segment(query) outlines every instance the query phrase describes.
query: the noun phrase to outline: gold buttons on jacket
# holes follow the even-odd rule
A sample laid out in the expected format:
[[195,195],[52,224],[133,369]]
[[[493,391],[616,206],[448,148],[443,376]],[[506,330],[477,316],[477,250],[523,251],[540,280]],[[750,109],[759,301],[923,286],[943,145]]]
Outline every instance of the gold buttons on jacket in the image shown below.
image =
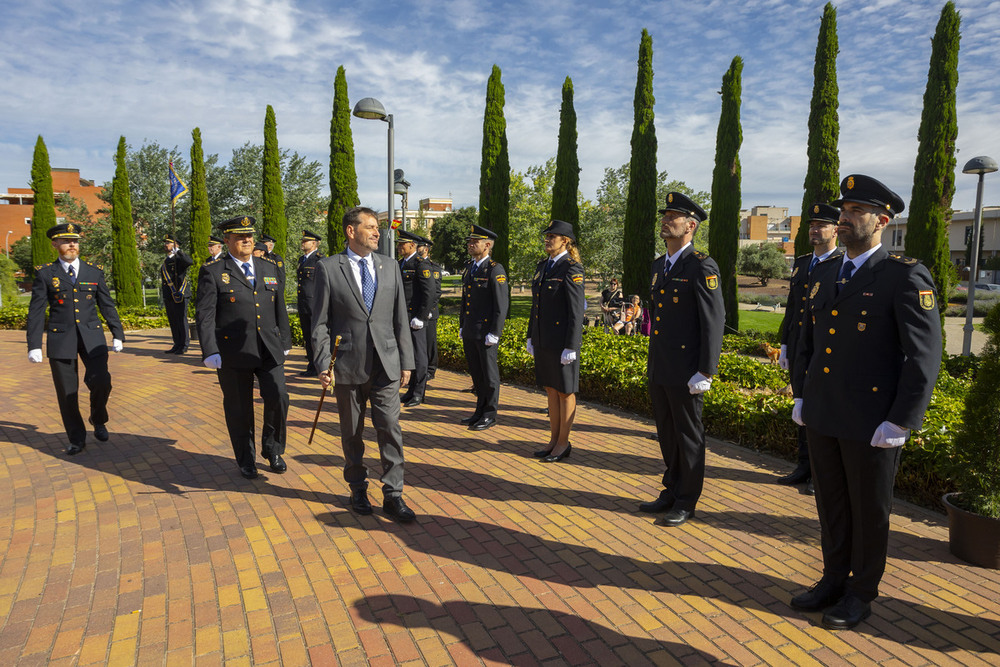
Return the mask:
[[872,387],[872,391],[875,392],[879,391],[877,386],[874,387]]
[[654,330],[654,335],[658,335],[658,330]]
[[837,332],[836,331],[834,328],[830,328],[829,330],[829,334],[832,335],[833,335]]
[[833,316],[837,316],[838,315],[838,311],[835,309],[831,311],[831,315]]
[[831,370],[827,367],[824,367],[823,371],[825,372],[823,373],[829,373],[830,371]]
[[832,353],[832,349],[828,347],[825,350],[825,351],[827,354],[831,354]]

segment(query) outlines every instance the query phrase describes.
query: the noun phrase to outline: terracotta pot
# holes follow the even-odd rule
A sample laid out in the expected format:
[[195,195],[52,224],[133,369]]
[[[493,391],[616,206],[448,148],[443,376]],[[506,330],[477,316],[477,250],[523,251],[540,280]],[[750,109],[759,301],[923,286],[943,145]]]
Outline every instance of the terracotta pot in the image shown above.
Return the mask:
[[1000,569],[1000,519],[994,519],[969,512],[952,504],[949,500],[959,494],[949,493],[942,496],[942,501],[946,507],[949,519],[949,541],[951,554],[971,564],[987,568]]

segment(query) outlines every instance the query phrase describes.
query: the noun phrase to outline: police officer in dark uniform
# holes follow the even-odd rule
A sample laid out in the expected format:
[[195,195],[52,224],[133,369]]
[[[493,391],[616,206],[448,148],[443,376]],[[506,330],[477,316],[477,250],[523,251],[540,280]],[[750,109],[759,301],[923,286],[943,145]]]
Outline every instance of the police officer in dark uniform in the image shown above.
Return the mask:
[[491,259],[490,252],[497,237],[493,231],[474,224],[467,240],[467,248],[472,260],[466,266],[462,280],[462,301],[459,315],[460,335],[477,399],[476,409],[472,416],[462,419],[461,423],[468,424],[470,430],[482,431],[495,425],[499,399],[500,379],[497,357],[497,348],[509,308],[509,296],[506,273],[503,266]]
[[423,402],[426,387],[428,362],[427,337],[423,329],[427,325],[428,309],[436,290],[432,274],[433,270],[429,262],[419,256],[416,249],[421,237],[405,230],[399,230],[396,236],[397,255],[399,259],[404,294],[407,305],[411,338],[413,344],[415,367],[406,390],[400,398],[403,407],[416,407]]
[[220,258],[225,250],[225,245],[222,239],[214,235],[210,235],[208,242],[208,250],[210,255],[208,260],[212,260]]
[[254,452],[254,420],[253,385],[256,377],[264,403],[261,435],[261,453],[268,461],[273,472],[282,473],[288,468],[281,455],[285,452],[287,412],[289,405],[283,370],[284,357],[290,352],[291,339],[283,289],[280,284],[277,265],[267,257],[253,257],[253,217],[229,219],[219,225],[229,251],[223,258],[205,263],[199,272],[196,320],[204,365],[218,370],[227,427],[241,475],[249,480],[258,477]]
[[880,236],[891,219],[905,208],[901,197],[869,175],[847,175],[841,184],[841,199],[831,203],[841,208],[837,234],[845,250],[843,257],[818,263],[813,272],[804,326],[793,365],[794,421],[806,427],[821,530],[823,576],[812,589],[791,599],[792,607],[805,611],[825,610],[821,623],[831,629],[851,629],[869,616],[886,563],[893,485],[902,446],[912,429],[920,428],[941,365],[942,337],[935,286],[928,270],[915,259],[885,251]]
[[304,344],[308,362],[306,370],[301,373],[302,376],[315,377],[319,374],[313,363],[312,330],[312,302],[314,291],[314,279],[317,262],[325,256],[318,249],[322,237],[305,229],[300,242],[302,253],[298,261],[297,276],[297,308],[304,339]]
[[[804,254],[796,258],[790,278],[789,293],[780,330],[781,342],[779,365],[787,370],[795,356],[796,344],[802,329],[812,270],[821,261],[838,258],[843,252],[837,248],[836,227],[840,213],[838,208],[822,203],[816,203],[810,208],[809,229],[809,240],[814,249],[812,253]],[[814,489],[811,479],[807,437],[804,427],[799,427],[798,440],[798,464],[791,473],[778,479],[779,484],[792,485],[806,482],[803,493],[813,495]]]
[[[79,227],[74,224],[61,224],[50,227],[46,233],[60,256],[55,262],[37,268],[33,283],[27,322],[28,361],[42,363],[42,330],[48,330],[47,351],[61,416],[69,441],[66,453],[74,456],[86,447],[86,428],[79,410],[78,356],[83,361],[85,368],[84,382],[90,391],[90,419],[97,441],[108,441],[109,435],[106,425],[108,420],[107,403],[112,387],[108,364],[108,349],[98,310],[103,316],[113,336],[112,350],[121,352],[124,339],[123,329],[101,267],[79,259]],[[46,328],[46,305],[49,311],[48,324]]]
[[702,419],[703,393],[709,389],[718,366],[725,320],[725,307],[719,284],[719,268],[713,259],[693,247],[692,242],[697,226],[708,217],[702,208],[681,192],[669,192],[662,210],[660,236],[666,243],[666,253],[652,263],[651,298],[653,319],[648,352],[648,384],[661,451],[667,470],[663,477],[664,489],[656,500],[640,504],[640,511],[665,513],[660,523],[667,526],[679,526],[692,517],[703,487],[705,464],[705,437]]
[[528,353],[534,358],[536,382],[546,390],[550,432],[548,446],[533,453],[545,462],[558,462],[570,456],[572,450],[569,438],[576,411],[576,393],[579,388],[579,360],[586,303],[584,289],[584,271],[576,245],[575,234],[571,223],[554,219],[543,232],[547,257],[538,263],[531,287],[532,300],[526,345]]
[[432,241],[422,236],[417,245],[417,253],[424,260],[430,264],[435,287],[433,296],[427,307],[427,316],[423,329],[427,340],[428,360],[428,367],[427,376],[429,380],[434,378],[438,364],[437,328],[439,317],[439,305],[442,292],[442,267],[430,259],[430,249],[433,245]]
[[284,286],[286,273],[283,259],[281,255],[273,252],[276,239],[268,234],[262,234],[260,238],[262,242],[264,242],[266,249],[264,256],[273,261],[279,269],[279,276],[282,286]]
[[187,351],[189,339],[187,320],[187,310],[191,292],[191,288],[187,273],[188,269],[194,263],[192,258],[180,249],[173,235],[167,235],[164,240],[164,245],[167,255],[161,266],[161,297],[171,329],[173,345],[166,353],[171,354],[181,354]]

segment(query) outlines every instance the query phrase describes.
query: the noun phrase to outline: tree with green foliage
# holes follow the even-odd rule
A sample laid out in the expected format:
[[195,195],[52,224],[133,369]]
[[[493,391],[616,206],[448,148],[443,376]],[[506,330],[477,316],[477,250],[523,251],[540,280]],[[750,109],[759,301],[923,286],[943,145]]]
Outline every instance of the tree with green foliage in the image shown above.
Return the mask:
[[[628,186],[630,181],[630,167],[627,163],[617,168],[606,168],[593,203],[585,202],[581,214],[581,235],[580,250],[586,263],[588,274],[593,273],[600,275],[604,281],[622,275],[622,245]],[[710,211],[710,193],[703,191],[696,192],[680,180],[667,181],[668,175],[666,171],[657,173],[655,201],[664,202],[668,191],[680,192],[690,197],[707,211]],[[696,248],[707,252],[707,236],[703,237],[709,227],[705,221],[698,228],[694,243]]]
[[11,305],[15,303],[19,293],[17,284],[14,275],[17,267],[14,261],[0,252],[0,301],[0,305],[5,306]]
[[711,226],[709,233],[709,245],[710,253],[720,267],[720,285],[726,310],[726,327],[729,332],[736,332],[739,326],[738,317],[736,269],[740,221],[741,193],[741,169],[739,154],[742,141],[742,132],[740,119],[742,58],[736,55],[723,78],[720,120],[717,133],[715,165],[713,172]]
[[839,92],[836,68],[836,59],[839,52],[836,17],[836,9],[828,2],[825,6],[819,32],[814,62],[814,83],[808,123],[807,165],[800,223],[795,239],[795,255],[812,252],[808,234],[811,208],[816,202],[827,203],[836,199],[839,193],[839,155],[838,151],[839,131],[838,100]]
[[549,212],[555,208],[554,190],[558,169],[556,158],[551,158],[543,165],[530,167],[523,173],[511,172],[509,229],[510,247],[509,263],[505,266],[509,280],[518,283],[528,282],[533,275],[538,261],[544,256],[543,238],[541,234],[550,222]]
[[509,225],[510,169],[504,112],[505,94],[500,68],[494,64],[487,84],[486,103],[484,116],[478,220],[478,224],[495,232],[498,236],[493,248],[492,257],[506,268],[509,262]]
[[23,273],[25,277],[31,277],[33,272],[34,263],[33,262],[31,236],[27,235],[20,238],[9,246],[9,256],[19,270]]
[[344,66],[339,66],[335,80],[333,105],[330,129],[330,146],[331,150],[329,171],[330,197],[327,216],[327,244],[329,254],[340,253],[346,244],[342,224],[342,219],[345,212],[359,203],[358,187],[353,140],[351,128],[351,110]]
[[[36,143],[31,171],[31,187],[34,193],[31,227],[32,258],[33,266],[39,266],[50,263],[56,259],[57,253],[46,233],[49,228],[56,224],[55,205],[49,157],[43,138],[39,134]],[[30,275],[34,275],[33,267]]]
[[789,270],[782,247],[778,243],[762,242],[762,243],[743,246],[739,248],[737,267],[739,274],[757,277],[760,281],[762,287],[766,287],[771,279],[788,277]]
[[116,292],[115,299],[118,307],[143,307],[142,277],[140,272],[137,245],[133,220],[128,173],[126,163],[126,144],[125,137],[121,135],[117,150],[111,216],[112,238],[112,280]]
[[640,294],[648,286],[650,266],[654,254],[657,207],[656,202],[656,155],[657,145],[655,132],[652,57],[652,40],[647,30],[643,29],[639,49],[637,78],[634,97],[634,121],[631,144],[630,176],[624,222],[622,287],[625,294]]
[[275,240],[274,252],[283,257],[287,255],[287,222],[281,176],[281,158],[278,145],[275,114],[271,105],[267,105],[264,129],[264,145],[262,186],[263,220],[261,232],[272,236]]
[[212,225],[206,178],[205,163],[200,128],[196,127],[192,131],[190,191],[190,200],[191,214],[189,230],[191,243],[190,250],[194,263],[189,270],[193,285],[197,285],[197,275],[201,266],[209,256],[208,243]]
[[459,273],[470,259],[467,250],[466,240],[472,225],[477,223],[477,213],[475,207],[462,207],[443,216],[435,221],[431,230],[431,239],[433,243],[431,250],[431,258],[446,269],[453,273]]
[[570,222],[579,243],[581,239],[579,201],[579,178],[580,170],[577,149],[577,119],[573,101],[574,95],[572,80],[567,75],[562,88],[562,103],[560,111],[560,122],[550,218]]
[[[929,71],[918,135],[918,146],[905,241],[905,254],[921,260],[927,267],[935,282],[939,295],[948,295],[950,291],[950,256],[948,234],[952,214],[951,203],[955,191],[956,141],[958,133],[956,99],[960,34],[960,16],[953,2],[948,1],[943,8],[932,42]],[[944,313],[943,308],[940,313],[943,321]]]

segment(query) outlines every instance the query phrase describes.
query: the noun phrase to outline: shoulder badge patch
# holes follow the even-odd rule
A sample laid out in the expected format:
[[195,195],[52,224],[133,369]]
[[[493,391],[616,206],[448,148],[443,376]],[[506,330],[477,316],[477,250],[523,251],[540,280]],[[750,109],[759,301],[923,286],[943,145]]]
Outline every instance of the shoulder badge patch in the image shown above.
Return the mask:
[[230,282],[231,278],[229,273],[224,273],[221,275],[221,279],[224,284],[230,284]]
[[576,274],[571,276],[571,280],[575,283],[580,285],[583,281],[583,275],[581,274]]
[[434,279],[440,279],[440,272],[438,271],[434,271],[433,274]]
[[425,278],[429,278],[431,274],[430,270],[426,269],[425,268],[422,272],[423,277]]
[[60,280],[57,276],[53,276],[52,279],[52,285],[54,289],[59,290]]
[[811,290],[809,296],[810,299],[814,298],[818,291],[820,287],[820,282],[818,281],[813,284],[813,285]]
[[922,309],[929,311],[935,309],[935,299],[933,290],[922,291],[919,291],[919,302]]
[[503,284],[507,281],[507,276],[503,274],[500,274],[496,276],[496,282],[499,284]]
[[718,288],[718,275],[712,275],[710,276],[706,276],[705,281],[706,279],[706,285],[708,289],[713,290]]

